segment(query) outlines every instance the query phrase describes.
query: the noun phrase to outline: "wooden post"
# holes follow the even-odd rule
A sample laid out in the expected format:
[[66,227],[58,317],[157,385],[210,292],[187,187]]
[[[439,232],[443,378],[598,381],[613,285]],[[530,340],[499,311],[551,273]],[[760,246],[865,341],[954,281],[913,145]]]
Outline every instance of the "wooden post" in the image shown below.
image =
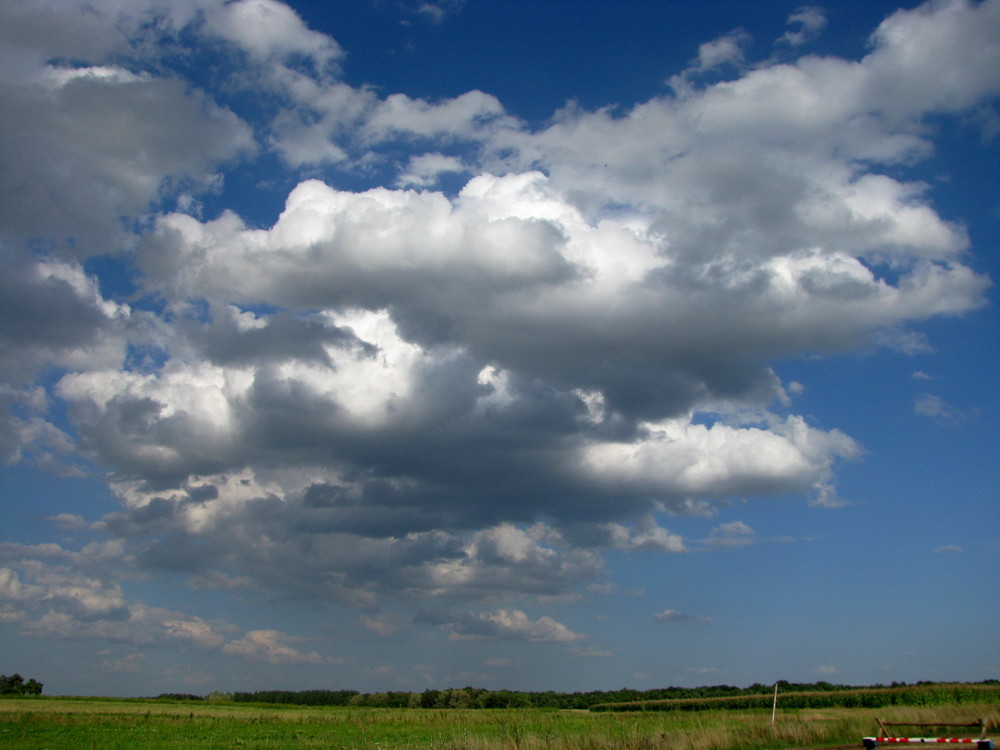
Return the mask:
[[774,697],[773,702],[771,722],[772,726],[774,725],[775,721],[777,700],[778,690],[778,681],[776,681],[774,688]]

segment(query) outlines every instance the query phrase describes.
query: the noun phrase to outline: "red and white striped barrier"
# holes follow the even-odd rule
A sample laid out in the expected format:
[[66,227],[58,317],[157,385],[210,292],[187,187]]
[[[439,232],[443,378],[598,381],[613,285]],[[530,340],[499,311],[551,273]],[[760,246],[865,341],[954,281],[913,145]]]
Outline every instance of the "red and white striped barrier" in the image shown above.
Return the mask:
[[881,744],[975,744],[978,750],[994,750],[993,741],[986,739],[958,738],[918,738],[896,737],[865,737],[862,744],[866,750],[871,750]]

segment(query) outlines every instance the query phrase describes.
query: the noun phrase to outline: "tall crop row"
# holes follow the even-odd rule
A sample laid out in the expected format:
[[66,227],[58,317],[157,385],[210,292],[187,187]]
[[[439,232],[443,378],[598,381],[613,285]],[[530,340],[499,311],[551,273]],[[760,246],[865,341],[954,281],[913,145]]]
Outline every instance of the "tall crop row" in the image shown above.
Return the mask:
[[[1000,686],[994,685],[939,685],[884,688],[868,688],[849,690],[794,692],[779,694],[778,703],[784,709],[829,708],[878,708],[890,706],[933,706],[971,703],[1000,702]],[[597,704],[591,707],[591,711],[696,711],[716,709],[757,709],[773,707],[774,694],[759,694],[728,697],[639,701]]]

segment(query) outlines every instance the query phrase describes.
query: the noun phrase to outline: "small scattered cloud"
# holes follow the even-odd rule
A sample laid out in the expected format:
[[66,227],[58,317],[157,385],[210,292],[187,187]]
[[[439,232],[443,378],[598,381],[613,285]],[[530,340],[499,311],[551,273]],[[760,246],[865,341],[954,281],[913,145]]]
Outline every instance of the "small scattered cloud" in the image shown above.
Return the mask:
[[683,538],[660,526],[650,518],[646,518],[630,527],[622,524],[608,524],[607,528],[611,535],[613,546],[623,549],[648,550],[670,553],[681,553],[687,551]]
[[758,539],[754,530],[741,520],[718,525],[712,529],[708,538],[703,540],[702,543],[710,546],[721,547],[743,547],[758,543]]
[[722,524],[716,527],[712,530],[712,534],[721,536],[730,537],[753,536],[756,532],[744,522],[740,521],[736,521]]
[[945,545],[934,548],[934,553],[962,553],[964,550],[962,546],[958,545]]
[[851,503],[840,497],[834,485],[826,482],[821,482],[816,486],[814,496],[808,504],[812,507],[817,507],[831,509],[840,509],[850,506]]
[[741,67],[745,61],[745,50],[752,40],[752,36],[745,29],[735,29],[720,37],[699,46],[697,62],[697,67],[699,71],[711,70],[726,65]]
[[465,4],[465,0],[435,0],[433,1],[421,2],[415,6],[414,12],[435,24],[441,24],[449,16],[461,11]]
[[657,622],[680,622],[703,623],[711,622],[713,618],[705,616],[682,613],[672,609],[666,609],[653,615],[652,619]]
[[146,655],[140,652],[134,652],[117,659],[107,659],[101,662],[101,669],[112,672],[121,673],[140,673],[144,672],[143,663],[146,659]]
[[358,623],[363,627],[381,636],[389,636],[394,635],[409,624],[408,619],[397,615],[365,615],[358,619]]
[[804,44],[816,40],[827,24],[826,11],[822,7],[814,6],[803,6],[788,17],[787,25],[792,28],[777,40],[776,44],[783,43],[794,47],[798,47]]
[[838,673],[838,669],[836,666],[828,665],[822,665],[813,670],[818,674],[826,676],[836,675]]
[[921,380],[928,381],[936,379],[936,377],[922,371],[918,370],[913,372],[912,377],[915,380]]
[[924,394],[916,398],[914,405],[914,413],[920,416],[925,416],[942,425],[950,425],[959,423],[975,416],[977,410],[963,411],[953,406],[935,394]]
[[976,110],[969,118],[973,125],[979,128],[981,135],[982,142],[987,145],[994,140],[1000,133],[1000,113],[993,106],[987,105],[983,105]]
[[10,604],[5,604],[0,609],[0,623],[9,624],[23,622],[27,617],[26,613],[22,610]]
[[432,187],[438,184],[441,175],[451,173],[460,173],[467,170],[460,158],[439,153],[429,153],[411,157],[405,172],[399,175],[396,180],[396,185],[401,187],[424,188]]
[[79,515],[66,513],[62,513],[57,515],[46,517],[47,520],[57,525],[60,529],[67,530],[80,530],[88,528],[88,522]]
[[508,657],[490,658],[484,662],[484,666],[491,668],[511,668],[519,665],[521,662]]

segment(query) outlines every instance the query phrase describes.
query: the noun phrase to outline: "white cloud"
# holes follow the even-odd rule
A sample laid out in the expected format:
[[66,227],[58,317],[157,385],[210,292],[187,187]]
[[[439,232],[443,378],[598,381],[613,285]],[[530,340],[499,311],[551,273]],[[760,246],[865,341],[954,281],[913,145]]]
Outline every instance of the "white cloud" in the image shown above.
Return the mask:
[[89,68],[42,68],[45,77],[32,88],[0,79],[0,92],[19,115],[0,114],[0,155],[6,168],[0,174],[0,223],[4,237],[19,239],[36,236],[40,230],[60,244],[71,238],[74,252],[88,254],[106,252],[110,243],[122,242],[118,217],[142,215],[166,185],[187,184],[202,190],[216,183],[219,165],[253,149],[249,127],[231,112],[218,106],[198,90],[190,90],[180,81],[97,66]]
[[476,533],[465,546],[461,556],[429,564],[428,569],[432,590],[440,594],[474,594],[478,592],[499,592],[506,589],[541,595],[555,595],[571,589],[574,585],[590,578],[601,568],[603,561],[599,554],[587,549],[559,548],[544,544],[548,536],[553,543],[560,540],[543,525],[538,523],[528,531],[506,523]]
[[396,184],[401,187],[431,187],[437,183],[441,174],[464,172],[466,168],[458,157],[444,155],[440,153],[429,153],[411,157],[408,166],[408,171],[397,178]]
[[737,29],[712,41],[704,43],[699,47],[697,60],[698,70],[709,70],[725,64],[740,66],[744,63],[744,49],[752,40],[750,36],[745,30]]
[[642,519],[632,528],[619,524],[609,524],[608,528],[616,546],[626,549],[642,549],[663,552],[678,553],[687,551],[683,538],[670,532],[657,524],[652,518]]
[[458,640],[506,639],[540,642],[559,642],[570,643],[582,640],[585,636],[572,632],[569,628],[550,617],[543,616],[533,621],[521,610],[500,609],[495,611],[485,611],[477,613],[468,613],[457,621],[448,624],[451,639]]
[[87,528],[89,524],[84,518],[75,514],[61,513],[46,519],[56,524],[62,529],[67,530],[75,530]]
[[507,123],[503,106],[494,96],[474,90],[454,98],[432,103],[422,99],[414,99],[402,94],[391,94],[376,106],[364,126],[364,131],[368,138],[376,141],[398,136],[465,138],[478,140],[487,136],[495,126]]
[[12,601],[20,601],[37,596],[40,589],[34,586],[25,586],[20,579],[16,571],[6,567],[0,568],[0,597]]
[[[710,548],[740,548],[754,545],[772,543],[787,543],[795,540],[794,537],[782,536],[761,537],[755,530],[742,521],[735,521],[721,524],[711,529],[709,537],[699,540],[700,544]],[[817,488],[816,493],[810,503],[812,507],[841,508],[849,504],[838,498],[833,488],[822,484]]]
[[[97,640],[141,646],[173,646],[215,651],[253,661],[265,661],[273,664],[320,663],[328,661],[315,652],[302,652],[282,643],[297,639],[274,630],[251,631],[233,640],[226,635],[236,629],[227,623],[209,621],[127,598],[119,582],[87,575],[85,571],[114,570],[110,575],[121,575],[132,568],[132,561],[121,556],[122,546],[119,542],[90,544],[77,554],[53,545],[32,548],[5,543],[4,557],[18,551],[22,559],[8,567],[0,567],[0,602],[15,603],[20,610],[15,617],[6,617],[6,621],[20,623],[22,633],[38,637],[78,640]],[[137,671],[143,656],[137,655],[108,665],[117,671]],[[44,562],[45,558],[74,563],[75,569],[63,564]]]
[[437,0],[434,2],[420,2],[416,7],[416,12],[421,15],[427,18],[434,23],[442,23],[448,15],[459,12],[465,4],[465,0]]
[[396,634],[405,624],[398,616],[376,615],[365,615],[358,620],[361,626],[381,636],[391,636]]
[[675,420],[647,425],[647,436],[644,440],[627,443],[602,443],[590,446],[583,452],[581,468],[593,481],[638,485],[666,500],[685,496],[720,497],[740,492],[740,487],[753,487],[760,491],[778,492],[782,486],[813,487],[818,490],[828,480],[831,464],[837,458],[851,458],[858,455],[860,449],[852,439],[837,431],[827,433],[808,426],[803,419],[790,418],[784,422],[772,424],[770,430],[759,427],[735,427],[718,423],[709,427],[684,420]]
[[920,416],[928,417],[941,424],[954,424],[965,420],[974,415],[974,411],[967,412],[958,409],[945,401],[939,396],[932,394],[922,394],[914,400],[914,413]]
[[262,661],[274,664],[319,664],[325,661],[316,651],[304,653],[282,643],[288,636],[274,630],[259,630],[248,632],[243,638],[229,642],[222,646],[222,652],[254,661]]
[[814,40],[818,37],[827,24],[826,12],[823,8],[815,6],[803,6],[788,17],[788,25],[792,28],[783,35],[777,42],[786,43],[793,47],[797,47]]
[[736,521],[722,524],[712,529],[708,543],[721,546],[743,546],[757,542],[756,532],[744,522]]
[[[986,96],[995,96],[1000,90],[1000,43],[995,32],[1000,22],[1000,5],[994,0],[975,4],[967,0],[950,0],[939,3],[926,3],[911,10],[899,10],[881,23],[872,36],[875,49],[865,61],[872,73],[872,93],[883,98],[881,105],[890,115],[914,114],[920,111],[965,109]],[[969,48],[975,49],[975,54],[969,55]]]
[[[852,437],[789,412],[802,383],[781,384],[773,362],[885,344],[911,349],[921,342],[908,325],[981,307],[989,281],[967,262],[968,234],[934,210],[930,186],[905,178],[907,167],[933,153],[930,117],[979,109],[1000,91],[1000,1],[935,3],[896,13],[879,27],[863,60],[816,56],[748,65],[748,36],[739,30],[704,44],[670,95],[654,97],[623,113],[569,106],[534,130],[486,91],[433,100],[349,85],[339,78],[345,51],[277,0],[150,2],[7,4],[0,13],[0,91],[7,105],[0,117],[0,248],[6,263],[0,290],[2,457],[15,460],[68,461],[75,451],[105,471],[123,505],[96,528],[119,538],[117,548],[19,550],[45,569],[6,564],[1,582],[8,600],[39,607],[22,626],[33,632],[143,644],[176,643],[274,663],[318,663],[274,630],[255,630],[233,641],[221,625],[135,603],[108,570],[116,556],[133,566],[182,570],[194,589],[264,588],[364,609],[363,626],[386,634],[401,623],[372,613],[382,596],[501,601],[569,598],[602,573],[608,548],[684,552],[685,539],[658,524],[656,514],[708,514],[719,500],[789,493],[810,495],[815,506],[838,507],[836,465],[863,452]],[[174,211],[214,192],[228,201],[223,174],[233,162],[277,155],[289,170],[274,179],[291,186],[281,215],[273,223],[223,210],[206,219]],[[532,619],[511,605],[453,622],[453,636],[573,642],[581,637],[551,618]],[[139,270],[131,302],[112,302],[83,262],[109,252]],[[177,59],[202,53],[206,44],[227,63],[219,81],[193,86]],[[805,6],[791,16],[784,41],[794,49],[822,31],[825,16]],[[703,544],[739,546],[758,539],[747,525],[720,524]],[[962,415],[938,397],[926,394],[915,403],[916,413],[943,421]],[[435,190],[443,174],[469,175],[458,195]],[[437,17],[460,4],[428,3],[422,11]],[[64,513],[54,520],[82,532],[85,521]],[[57,373],[57,385],[34,381],[42,371]],[[389,187],[347,188],[378,177]]]
[[319,73],[325,72],[326,66],[341,59],[344,53],[336,41],[324,34],[308,29],[296,12],[283,3],[272,0],[238,0],[213,7],[205,16],[204,30],[236,44],[260,61],[280,60],[296,54],[311,57]]
[[685,614],[672,609],[666,609],[653,615],[653,620],[657,622],[680,622],[703,623],[711,622],[713,618],[699,615]]

